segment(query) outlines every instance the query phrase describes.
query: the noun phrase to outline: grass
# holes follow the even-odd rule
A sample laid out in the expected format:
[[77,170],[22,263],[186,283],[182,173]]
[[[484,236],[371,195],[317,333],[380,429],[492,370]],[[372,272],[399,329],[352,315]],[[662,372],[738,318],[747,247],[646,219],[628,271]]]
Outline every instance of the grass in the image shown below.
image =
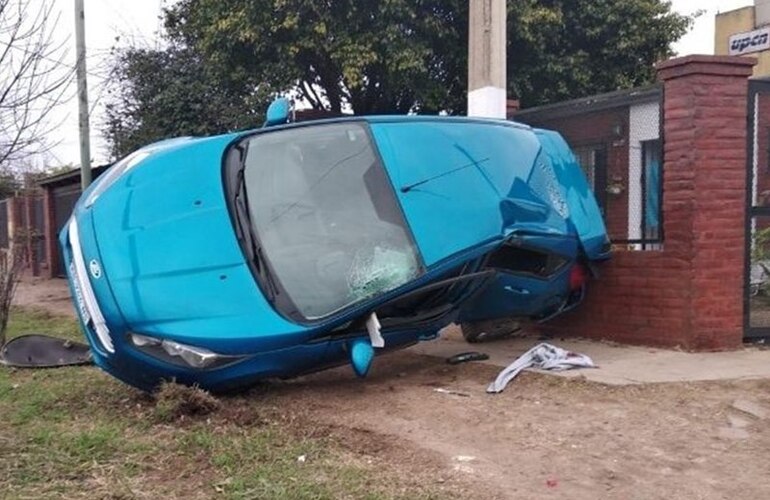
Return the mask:
[[[407,483],[395,474],[384,473],[331,437],[313,437],[314,433],[296,430],[278,408],[262,408],[256,398],[240,397],[221,400],[201,392],[170,385],[154,398],[133,390],[90,366],[43,370],[16,370],[0,367],[0,499],[82,498],[258,498],[327,499],[346,498],[436,498],[445,496]],[[81,340],[76,322],[31,309],[13,309],[9,326],[9,339],[25,332],[43,332],[75,340]]]

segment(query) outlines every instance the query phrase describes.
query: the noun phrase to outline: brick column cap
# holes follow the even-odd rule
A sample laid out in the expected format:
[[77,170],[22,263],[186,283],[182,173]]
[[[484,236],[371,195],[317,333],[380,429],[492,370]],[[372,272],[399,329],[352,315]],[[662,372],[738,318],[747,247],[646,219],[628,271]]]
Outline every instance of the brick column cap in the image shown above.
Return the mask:
[[732,76],[745,78],[751,76],[753,72],[753,67],[758,63],[757,59],[752,57],[732,56],[694,55],[690,55],[663,61],[657,64],[658,78],[663,81],[696,74],[706,75]]

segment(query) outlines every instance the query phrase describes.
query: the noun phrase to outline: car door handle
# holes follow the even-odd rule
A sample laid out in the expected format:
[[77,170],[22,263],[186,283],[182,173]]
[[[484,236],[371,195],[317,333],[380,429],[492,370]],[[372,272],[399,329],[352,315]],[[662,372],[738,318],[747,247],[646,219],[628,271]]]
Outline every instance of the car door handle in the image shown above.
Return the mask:
[[504,289],[509,292],[520,295],[529,295],[530,291],[526,289],[521,288],[517,288],[510,286],[505,286]]

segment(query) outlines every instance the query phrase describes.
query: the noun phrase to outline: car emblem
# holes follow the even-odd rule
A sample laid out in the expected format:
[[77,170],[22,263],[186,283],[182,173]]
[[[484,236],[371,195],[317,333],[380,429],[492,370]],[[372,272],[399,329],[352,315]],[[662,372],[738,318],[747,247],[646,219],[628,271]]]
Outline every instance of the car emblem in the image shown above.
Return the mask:
[[94,279],[98,279],[100,278],[102,274],[102,270],[100,264],[95,260],[91,260],[89,264],[89,269],[91,274]]

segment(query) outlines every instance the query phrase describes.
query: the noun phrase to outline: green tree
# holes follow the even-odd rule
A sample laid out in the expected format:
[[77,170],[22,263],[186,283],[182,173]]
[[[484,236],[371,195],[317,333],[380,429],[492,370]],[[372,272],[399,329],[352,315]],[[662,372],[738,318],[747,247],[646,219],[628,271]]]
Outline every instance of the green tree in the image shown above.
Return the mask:
[[258,89],[237,87],[233,80],[214,76],[210,66],[204,63],[200,56],[190,49],[173,45],[163,50],[129,49],[119,53],[114,64],[111,97],[107,105],[104,131],[114,157],[120,157],[146,144],[171,137],[220,133],[224,131],[259,126],[267,94],[261,94]]
[[449,0],[343,0],[327,1],[305,0],[237,0],[233,2],[221,2],[217,0],[182,0],[166,12],[166,27],[171,38],[197,50],[218,68],[222,77],[256,85],[267,82],[282,90],[294,89],[314,108],[342,112],[349,108],[358,113],[403,113],[411,111],[461,110],[465,73],[447,65],[465,54],[457,51],[467,37],[467,1]]
[[[228,0],[181,0],[165,11],[165,29],[170,48],[162,51],[128,50],[118,60],[120,90],[108,109],[108,136],[115,152],[125,152],[143,143],[181,133],[205,133],[241,127],[255,122],[269,95],[291,92],[315,109],[361,114],[410,112],[462,114],[466,108],[468,0]],[[508,54],[509,94],[529,106],[650,83],[654,78],[654,63],[671,55],[671,44],[685,33],[692,19],[672,12],[670,2],[659,0],[508,0]]]
[[670,46],[685,34],[696,16],[685,16],[672,12],[670,2],[658,0],[592,0],[588,3],[571,0],[515,0],[508,2],[508,62],[509,92],[520,98],[524,106],[531,106],[653,83],[655,78],[655,63],[675,55]]

